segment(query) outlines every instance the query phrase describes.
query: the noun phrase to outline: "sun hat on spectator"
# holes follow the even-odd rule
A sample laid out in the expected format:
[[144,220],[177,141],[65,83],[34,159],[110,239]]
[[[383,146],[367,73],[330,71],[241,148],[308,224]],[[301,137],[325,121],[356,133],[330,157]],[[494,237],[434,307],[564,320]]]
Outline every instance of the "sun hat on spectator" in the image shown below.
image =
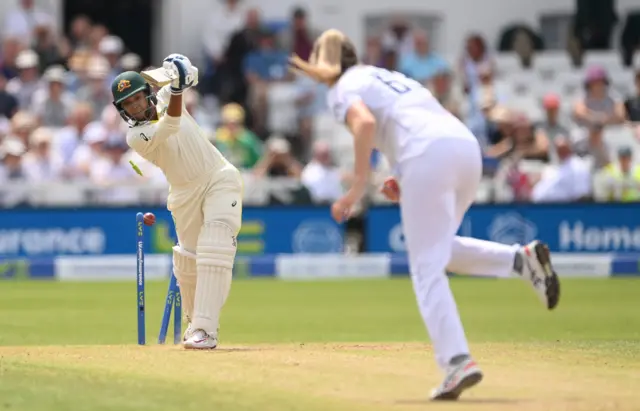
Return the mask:
[[39,127],[31,134],[29,143],[32,145],[38,145],[44,143],[50,143],[53,138],[53,131],[49,128],[43,127]]
[[111,35],[108,35],[101,39],[99,44],[98,49],[101,54],[115,54],[119,55],[123,53],[124,47],[123,41],[119,37]]
[[26,151],[26,148],[19,138],[15,137],[7,137],[0,146],[0,158],[4,158],[6,155],[19,156],[23,155]]
[[543,107],[546,109],[556,109],[560,107],[560,99],[558,95],[554,93],[547,93],[543,98]]
[[13,130],[28,129],[32,128],[37,126],[37,121],[36,117],[32,114],[26,111],[19,111],[11,118],[11,126]]
[[607,72],[605,68],[601,66],[592,66],[587,69],[585,76],[585,80],[584,82],[585,86],[589,86],[592,82],[603,81],[607,84],[609,84],[609,80]]
[[20,51],[16,59],[16,68],[21,70],[25,69],[34,68],[39,65],[39,58],[36,52],[30,49]]
[[77,72],[83,72],[86,70],[87,64],[91,57],[91,52],[87,50],[76,50],[70,58],[68,62],[69,67],[72,71]]
[[108,61],[101,57],[94,57],[89,60],[86,68],[87,72],[87,77],[91,79],[104,79],[108,76],[110,68]]
[[284,154],[290,152],[290,143],[282,136],[278,134],[274,134],[268,139],[266,143],[269,150],[275,153],[280,154]]
[[120,65],[123,70],[126,71],[138,70],[142,63],[140,56],[134,53],[126,53],[121,57],[120,61]]
[[236,103],[230,103],[223,106],[221,113],[221,118],[224,123],[244,123],[245,119],[245,111],[242,106]]
[[59,65],[55,65],[48,67],[45,71],[43,75],[44,80],[50,83],[64,83],[66,78],[66,71],[63,66]]
[[492,122],[497,123],[508,123],[512,121],[512,114],[510,110],[503,106],[495,106],[490,112],[488,117]]

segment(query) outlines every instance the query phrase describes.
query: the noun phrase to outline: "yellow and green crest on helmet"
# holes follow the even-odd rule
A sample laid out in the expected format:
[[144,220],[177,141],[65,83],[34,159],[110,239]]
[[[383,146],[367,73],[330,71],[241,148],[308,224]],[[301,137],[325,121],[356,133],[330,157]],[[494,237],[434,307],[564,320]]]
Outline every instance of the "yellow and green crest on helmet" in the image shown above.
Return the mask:
[[122,92],[127,89],[131,87],[131,83],[129,80],[123,79],[118,82],[117,87],[118,92]]
[[115,78],[112,84],[112,93],[115,105],[120,103],[129,97],[141,91],[149,89],[145,79],[138,73],[133,71],[128,71],[122,73]]

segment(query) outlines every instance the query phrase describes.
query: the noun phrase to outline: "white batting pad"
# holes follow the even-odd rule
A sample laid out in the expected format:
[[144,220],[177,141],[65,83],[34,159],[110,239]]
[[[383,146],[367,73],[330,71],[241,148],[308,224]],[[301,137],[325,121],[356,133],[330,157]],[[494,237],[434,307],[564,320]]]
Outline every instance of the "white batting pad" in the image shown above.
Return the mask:
[[236,250],[236,240],[233,231],[226,224],[215,222],[205,224],[202,228],[198,241],[197,252],[197,280],[193,320],[192,324],[194,329],[204,329],[209,335],[217,338],[217,334],[221,309],[224,305],[229,294],[232,280],[232,271]]

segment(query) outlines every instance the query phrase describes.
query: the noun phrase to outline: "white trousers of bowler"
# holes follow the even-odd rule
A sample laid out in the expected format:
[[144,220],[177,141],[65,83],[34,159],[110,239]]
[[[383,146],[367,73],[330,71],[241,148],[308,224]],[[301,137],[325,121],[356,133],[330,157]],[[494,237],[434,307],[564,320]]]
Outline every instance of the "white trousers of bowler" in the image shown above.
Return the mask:
[[461,354],[469,354],[469,348],[455,301],[449,286],[446,269],[458,273],[506,277],[511,275],[517,245],[509,246],[455,235],[459,228],[465,214],[474,200],[481,180],[482,168],[481,151],[477,141],[467,138],[442,138],[433,141],[422,155],[406,160],[399,165],[401,194],[400,207],[412,281],[420,312],[430,336],[438,365],[444,370],[452,358]]

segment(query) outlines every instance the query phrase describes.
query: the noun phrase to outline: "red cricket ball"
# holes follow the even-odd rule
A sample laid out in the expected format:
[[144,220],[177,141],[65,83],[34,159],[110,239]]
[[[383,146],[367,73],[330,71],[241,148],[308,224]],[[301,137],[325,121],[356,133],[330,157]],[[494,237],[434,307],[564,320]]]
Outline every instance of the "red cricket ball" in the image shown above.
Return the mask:
[[148,226],[152,226],[156,221],[156,218],[154,214],[152,213],[145,213],[143,217],[144,224]]

